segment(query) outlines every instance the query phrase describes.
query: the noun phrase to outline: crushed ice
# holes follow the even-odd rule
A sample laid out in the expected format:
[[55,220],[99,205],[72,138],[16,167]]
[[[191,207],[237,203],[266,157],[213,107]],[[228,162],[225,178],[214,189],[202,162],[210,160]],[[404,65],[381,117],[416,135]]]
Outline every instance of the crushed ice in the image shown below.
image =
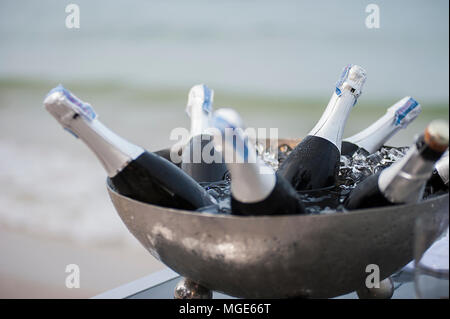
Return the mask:
[[[353,188],[360,182],[370,175],[375,174],[397,161],[404,156],[409,147],[394,147],[384,146],[378,151],[372,154],[368,154],[363,150],[359,150],[351,156],[342,155],[340,159],[340,169],[336,186],[330,188],[305,192],[299,192],[300,197],[308,214],[327,214],[342,211],[343,209],[342,203]],[[230,179],[227,180],[213,183],[204,183],[203,185],[212,196],[219,201],[219,213],[231,214],[230,201]],[[293,149],[285,144],[279,145],[277,151],[266,150],[265,145],[261,143],[256,143],[256,148],[259,156],[276,171],[278,168],[279,164],[283,162]],[[207,208],[201,211],[209,212],[213,212],[212,209]]]

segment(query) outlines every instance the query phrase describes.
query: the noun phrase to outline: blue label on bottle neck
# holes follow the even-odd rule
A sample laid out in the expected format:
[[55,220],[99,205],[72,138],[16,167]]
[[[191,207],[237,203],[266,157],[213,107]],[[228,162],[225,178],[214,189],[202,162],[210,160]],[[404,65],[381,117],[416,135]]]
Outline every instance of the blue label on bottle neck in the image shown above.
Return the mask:
[[65,127],[64,130],[65,130],[75,137],[75,138],[79,138],[78,135],[68,128]]
[[336,84],[336,88],[335,91],[337,96],[340,96],[342,93],[342,85],[348,78],[349,71],[353,65],[354,64],[348,64],[343,70],[339,79]]
[[208,114],[211,113],[212,109],[212,91],[205,85],[203,85],[204,95],[204,99],[202,107],[204,111]]
[[238,132],[234,131],[236,133],[233,137],[233,147],[236,153],[240,155],[242,158],[244,162],[248,162],[249,155],[248,138],[242,137],[241,136]]
[[395,125],[400,125],[402,124],[402,120],[413,110],[419,105],[417,101],[412,98],[410,98],[404,105],[395,112]]
[[243,158],[244,162],[247,162],[249,155],[248,138],[244,137],[239,130],[243,130],[236,126],[220,116],[216,116],[213,120],[213,126],[220,130],[223,140],[227,137],[230,138],[230,136],[225,136],[227,127],[233,134],[232,139],[232,143],[234,152],[238,154]]
[[49,92],[48,95],[49,95],[56,92],[61,92],[67,99],[69,101],[74,105],[79,114],[86,118],[86,119],[90,121],[94,120],[97,116],[96,112],[94,110],[91,105],[82,101],[76,97],[69,91],[66,89],[60,84]]

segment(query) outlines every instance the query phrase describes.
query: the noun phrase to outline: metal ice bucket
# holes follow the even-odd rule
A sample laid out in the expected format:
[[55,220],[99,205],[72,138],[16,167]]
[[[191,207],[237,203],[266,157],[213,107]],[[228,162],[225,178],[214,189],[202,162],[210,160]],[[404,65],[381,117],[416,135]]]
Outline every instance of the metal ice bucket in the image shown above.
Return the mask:
[[[359,210],[343,213],[315,215],[269,216],[247,216],[218,215],[165,208],[140,202],[120,195],[108,186],[108,192],[119,215],[129,230],[151,254],[176,272],[210,289],[238,297],[251,298],[284,298],[289,297],[330,298],[351,292],[363,287],[367,276],[366,266],[373,263],[379,266],[381,279],[388,277],[413,259],[413,242],[415,219],[423,213],[432,218],[445,211],[449,210],[449,194],[443,195],[426,200],[418,204]],[[299,140],[288,140],[287,144],[295,145]],[[168,154],[166,149],[160,154]],[[448,213],[445,218],[448,225]]]

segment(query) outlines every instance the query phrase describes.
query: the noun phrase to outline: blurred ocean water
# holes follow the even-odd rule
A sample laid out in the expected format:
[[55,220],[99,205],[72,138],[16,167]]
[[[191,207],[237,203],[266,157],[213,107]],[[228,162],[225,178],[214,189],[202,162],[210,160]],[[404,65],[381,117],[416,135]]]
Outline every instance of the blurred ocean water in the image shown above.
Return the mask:
[[[149,1],[94,1],[82,0],[72,1],[80,6],[80,29],[66,29],[65,24],[65,7],[68,3],[54,0],[24,1],[2,0],[0,4],[0,77],[29,77],[62,81],[106,80],[121,82],[133,86],[164,88],[170,87],[187,88],[198,82],[205,82],[218,89],[259,94],[306,96],[328,96],[343,66],[348,63],[360,64],[368,71],[368,79],[364,92],[366,98],[392,98],[413,95],[420,101],[448,102],[449,69],[448,14],[449,4],[447,0],[349,1],[297,1],[293,0],[279,1],[237,1],[165,1],[161,0]],[[370,3],[378,4],[380,9],[380,29],[367,29],[365,23],[367,15],[365,8]]]
[[[215,90],[215,107],[230,106],[241,112],[249,127],[279,127],[279,137],[303,137],[313,126],[324,109],[342,68],[348,63],[361,64],[369,74],[364,91],[348,122],[345,136],[349,136],[368,125],[384,113],[386,108],[404,96],[413,95],[425,109],[418,120],[391,141],[391,146],[409,145],[414,134],[422,130],[428,121],[437,117],[448,117],[448,1],[292,1],[140,1],[72,1],[80,6],[81,29],[70,30],[65,27],[65,1],[20,1],[2,0],[0,7],[0,226],[90,243],[105,244],[128,243],[131,238],[110,203],[105,186],[105,172],[87,148],[64,131],[42,108],[43,97],[53,87],[61,82],[82,99],[92,103],[104,123],[128,139],[150,150],[156,150],[170,145],[169,134],[174,127],[190,127],[184,109],[189,88],[198,83],[205,83]],[[373,2],[380,6],[381,29],[375,30],[365,28],[366,5]]]

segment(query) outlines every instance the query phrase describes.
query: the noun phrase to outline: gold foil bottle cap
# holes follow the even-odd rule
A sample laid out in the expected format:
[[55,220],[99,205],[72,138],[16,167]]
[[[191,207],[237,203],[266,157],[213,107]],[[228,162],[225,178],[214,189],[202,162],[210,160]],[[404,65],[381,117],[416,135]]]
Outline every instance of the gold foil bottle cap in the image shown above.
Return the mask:
[[447,121],[443,120],[433,120],[426,128],[424,134],[424,140],[427,145],[433,150],[437,152],[445,152],[448,147],[449,141],[449,126]]

